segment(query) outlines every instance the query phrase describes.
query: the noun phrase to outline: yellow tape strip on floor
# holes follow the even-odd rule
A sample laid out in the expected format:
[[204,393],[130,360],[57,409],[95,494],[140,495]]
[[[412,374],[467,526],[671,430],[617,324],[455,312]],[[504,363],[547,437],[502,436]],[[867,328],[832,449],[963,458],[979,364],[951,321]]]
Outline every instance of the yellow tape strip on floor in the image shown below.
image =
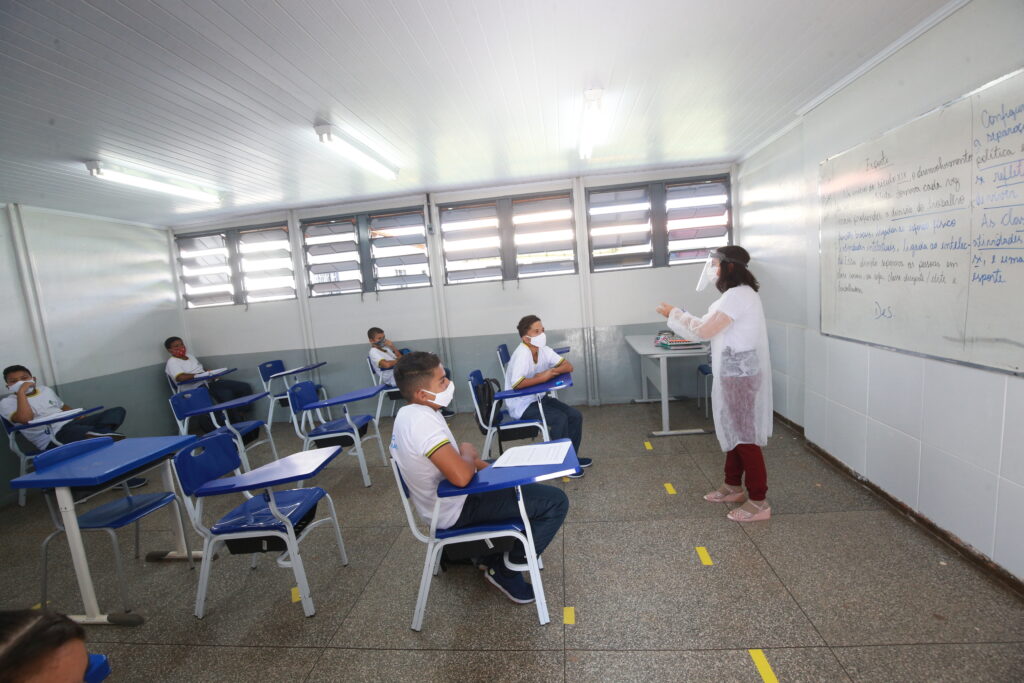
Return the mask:
[[664,486],[668,494],[672,495],[676,495],[677,493],[676,489],[674,487],[671,483],[665,483]]
[[566,483],[570,481],[570,478],[566,476],[564,477],[562,477],[563,482],[567,482]]
[[646,450],[651,451],[653,450],[653,446],[650,441],[645,440],[644,443]]
[[572,625],[576,624],[575,611],[574,607],[563,607],[563,620],[564,624],[568,625]]
[[696,547],[695,549],[700,559],[702,564],[707,566],[714,565],[707,550],[706,547]]
[[758,670],[762,678],[765,683],[778,683],[778,680],[761,649],[750,649],[748,651]]
[[291,599],[293,603],[298,602],[301,600],[300,592],[298,587],[293,587],[291,590]]

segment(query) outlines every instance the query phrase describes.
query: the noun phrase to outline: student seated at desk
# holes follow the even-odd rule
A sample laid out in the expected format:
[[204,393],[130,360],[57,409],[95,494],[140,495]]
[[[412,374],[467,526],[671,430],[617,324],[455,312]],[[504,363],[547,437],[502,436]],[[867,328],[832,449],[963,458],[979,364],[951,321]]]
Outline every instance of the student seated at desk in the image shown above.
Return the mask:
[[[374,369],[382,383],[395,386],[394,375],[394,368],[399,359],[403,354],[395,345],[392,340],[387,339],[384,331],[378,327],[371,327],[366,334],[370,343],[369,358]],[[451,419],[455,416],[455,412],[443,407],[440,414],[447,419]],[[450,373],[446,370],[446,376],[450,377]]]
[[[398,466],[417,512],[429,523],[434,509],[438,484],[445,479],[457,486],[467,486],[477,471],[489,465],[480,458],[476,447],[468,443],[457,443],[439,411],[451,402],[455,388],[435,354],[424,352],[414,352],[401,357],[395,366],[395,380],[400,391],[409,404],[400,409],[395,420],[390,451]],[[520,517],[514,488],[478,494],[441,498],[437,529],[457,528]],[[538,556],[547,547],[561,526],[568,511],[568,500],[562,489],[542,484],[529,484],[521,488]],[[501,554],[481,558],[486,568],[485,579],[513,601],[522,604],[534,602],[533,590],[520,573],[506,568]],[[525,550],[518,543],[510,555],[511,562],[525,563]]]
[[[545,328],[537,315],[527,315],[518,322],[517,329],[522,342],[512,353],[506,368],[504,390],[523,389],[550,381],[559,375],[572,372],[574,367],[568,360],[560,356],[546,344]],[[505,405],[513,419],[540,419],[540,407],[542,403],[551,441],[569,437],[577,454],[581,469],[592,466],[592,458],[579,457],[582,437],[582,415],[578,410],[550,396],[533,394],[527,396],[505,399]],[[574,478],[583,476],[583,472],[570,476]]]
[[[173,336],[165,340],[164,345],[170,355],[165,366],[166,375],[177,385],[192,379],[198,374],[206,371],[196,356],[189,356],[185,345],[181,337]],[[221,403],[253,394],[251,385],[245,382],[220,378],[206,383],[208,390],[215,403]],[[232,422],[243,421],[252,411],[252,405],[243,408],[228,411],[228,415]],[[208,418],[200,421],[202,432],[209,431],[212,427]],[[258,436],[257,430],[244,436],[246,442],[253,440]],[[183,387],[187,389],[199,385],[194,384]]]

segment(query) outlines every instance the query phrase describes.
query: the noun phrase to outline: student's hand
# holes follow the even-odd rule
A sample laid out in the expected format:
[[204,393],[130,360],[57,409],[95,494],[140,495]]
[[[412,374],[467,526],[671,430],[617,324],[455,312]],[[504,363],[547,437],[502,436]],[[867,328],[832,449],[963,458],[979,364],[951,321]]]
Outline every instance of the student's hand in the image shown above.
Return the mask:
[[663,302],[656,307],[656,312],[663,316],[667,318],[671,313],[674,307],[667,303]]
[[25,382],[17,389],[17,395],[23,397],[35,389],[35,382],[30,380]]
[[554,368],[550,368],[545,370],[538,374],[538,377],[542,377],[544,382],[552,380],[559,374]]

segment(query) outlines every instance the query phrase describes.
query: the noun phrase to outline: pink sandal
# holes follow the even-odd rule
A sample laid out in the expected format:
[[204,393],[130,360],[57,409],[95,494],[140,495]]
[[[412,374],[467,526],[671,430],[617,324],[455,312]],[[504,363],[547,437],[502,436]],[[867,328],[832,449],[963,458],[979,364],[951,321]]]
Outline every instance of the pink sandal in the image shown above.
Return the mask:
[[722,503],[737,502],[742,503],[747,500],[747,494],[741,489],[735,492],[730,489],[726,489],[722,487],[703,496],[704,500],[715,503]]
[[755,513],[742,507],[736,508],[727,513],[727,518],[733,521],[744,523],[749,522],[764,521],[769,519],[771,515],[771,508],[766,504],[764,508],[759,508]]

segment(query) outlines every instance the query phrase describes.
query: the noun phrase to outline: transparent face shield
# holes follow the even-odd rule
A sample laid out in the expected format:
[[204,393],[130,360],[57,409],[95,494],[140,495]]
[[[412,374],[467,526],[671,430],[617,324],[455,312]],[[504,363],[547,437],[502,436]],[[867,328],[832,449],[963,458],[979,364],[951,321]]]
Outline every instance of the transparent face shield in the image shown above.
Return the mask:
[[717,268],[716,263],[717,259],[710,254],[706,260],[696,287],[696,291],[701,292],[717,280]]

